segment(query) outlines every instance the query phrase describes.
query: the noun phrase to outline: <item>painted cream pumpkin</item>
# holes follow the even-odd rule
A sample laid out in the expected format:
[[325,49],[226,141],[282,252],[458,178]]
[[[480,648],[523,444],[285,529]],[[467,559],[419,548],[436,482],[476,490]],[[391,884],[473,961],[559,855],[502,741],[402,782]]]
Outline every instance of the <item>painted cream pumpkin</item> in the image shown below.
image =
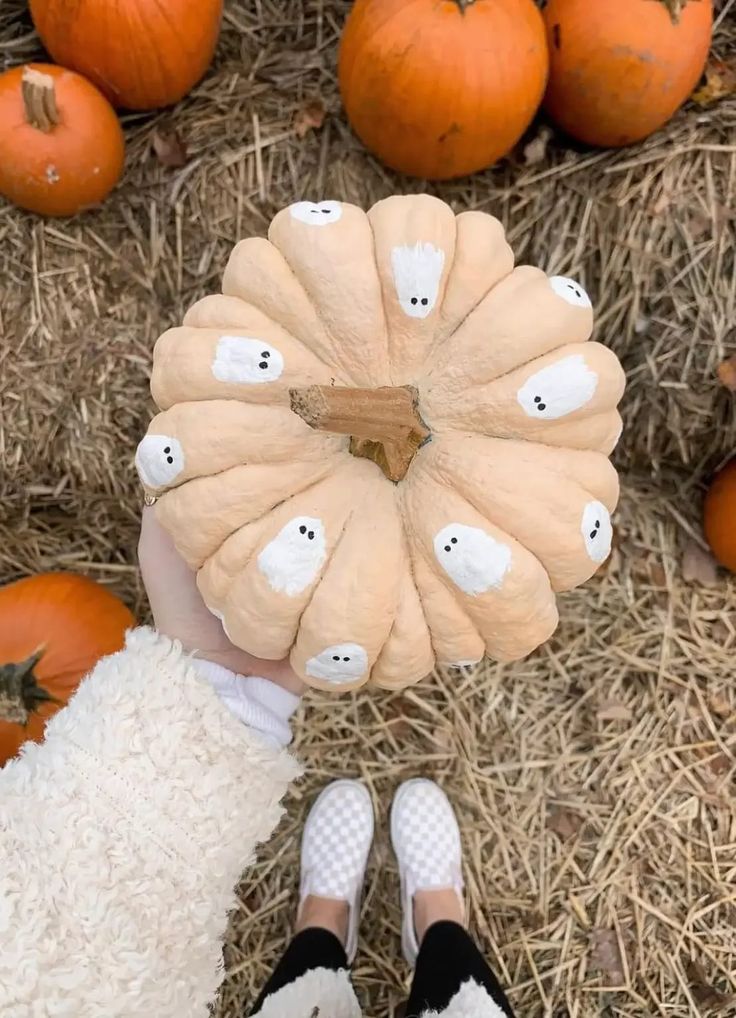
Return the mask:
[[484,656],[507,662],[527,655],[554,633],[558,620],[555,594],[586,581],[609,554],[619,481],[608,457],[619,436],[624,375],[615,354],[591,340],[592,303],[579,283],[526,266],[516,268],[500,222],[482,212],[455,213],[437,198],[422,195],[387,198],[368,211],[335,201],[299,202],[277,214],[266,239],[251,238],[238,243],[225,270],[222,294],[203,298],[156,344],[151,385],[160,412],[137,450],[137,468],[148,494],[157,498],[157,515],[196,574],[203,598],[235,644],[262,658],[290,657],[296,672],[319,689],[349,690],[367,683],[393,689],[416,683],[438,663],[465,667]]

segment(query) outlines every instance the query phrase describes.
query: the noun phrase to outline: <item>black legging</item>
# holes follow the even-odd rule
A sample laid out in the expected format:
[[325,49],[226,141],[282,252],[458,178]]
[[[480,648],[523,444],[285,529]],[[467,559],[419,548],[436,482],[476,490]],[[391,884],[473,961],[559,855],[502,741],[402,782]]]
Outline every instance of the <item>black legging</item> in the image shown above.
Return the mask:
[[[441,921],[432,925],[425,934],[419,953],[410,996],[404,1018],[417,1018],[426,1011],[443,1012],[464,983],[473,979],[509,1017],[513,1018],[513,1011],[498,981],[467,931],[458,924],[450,921]],[[310,928],[296,935],[270,978],[251,1013],[255,1015],[260,1011],[266,998],[293,982],[312,969],[324,968],[336,971],[348,968],[347,956],[338,938],[330,932],[322,929]]]

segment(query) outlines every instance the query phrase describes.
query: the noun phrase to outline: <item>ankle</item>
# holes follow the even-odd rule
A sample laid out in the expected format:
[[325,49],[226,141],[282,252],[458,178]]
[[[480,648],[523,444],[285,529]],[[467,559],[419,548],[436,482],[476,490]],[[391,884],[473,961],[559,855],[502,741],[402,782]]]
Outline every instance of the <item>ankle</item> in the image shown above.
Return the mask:
[[438,921],[453,921],[465,927],[464,907],[456,891],[452,889],[424,890],[416,892],[413,900],[414,922],[417,940],[420,945],[429,927]]
[[344,947],[347,940],[349,917],[349,907],[347,902],[336,899],[325,898],[309,894],[303,901],[296,924],[295,932],[299,933],[308,928],[321,928],[333,933],[340,941]]

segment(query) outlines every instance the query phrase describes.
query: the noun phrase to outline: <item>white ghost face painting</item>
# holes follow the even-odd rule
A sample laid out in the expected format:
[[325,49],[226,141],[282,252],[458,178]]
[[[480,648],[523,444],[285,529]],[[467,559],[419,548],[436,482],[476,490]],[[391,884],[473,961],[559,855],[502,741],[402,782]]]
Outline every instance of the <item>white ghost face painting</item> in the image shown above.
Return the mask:
[[342,215],[342,208],[339,202],[331,200],[327,200],[316,203],[308,201],[298,202],[290,206],[290,213],[293,219],[311,226],[325,226],[338,221]]
[[587,293],[581,285],[574,280],[567,277],[560,276],[550,277],[549,283],[554,292],[568,303],[577,306],[587,308],[592,308],[592,303]]
[[433,543],[436,557],[443,569],[458,588],[468,595],[477,596],[501,587],[504,577],[510,568],[512,556],[511,549],[481,529],[457,523],[451,523],[437,533]]
[[610,553],[612,540],[612,529],[609,512],[603,504],[597,501],[590,501],[584,508],[581,521],[581,533],[584,540],[587,553],[593,561],[599,563],[604,561]]
[[260,339],[225,335],[220,338],[217,345],[215,358],[212,367],[212,373],[218,381],[237,384],[261,384],[275,381],[280,377],[284,369],[284,360],[282,355],[276,348]]
[[320,519],[304,516],[298,516],[288,522],[275,537],[263,549],[257,557],[258,568],[273,590],[291,597],[296,596],[310,586],[318,576],[326,558],[326,547],[324,527]]
[[136,452],[135,461],[136,468],[141,480],[146,487],[153,488],[162,488],[171,486],[174,481],[184,468],[184,454],[180,443],[177,439],[163,435],[149,434],[139,444]]
[[328,647],[307,661],[305,669],[307,675],[337,685],[351,683],[364,676],[368,669],[368,654],[364,647],[356,643],[343,643]]
[[533,374],[517,392],[518,403],[529,417],[545,420],[555,420],[582,408],[593,398],[598,384],[598,375],[586,365],[583,355],[576,355],[565,357]]
[[404,312],[409,316],[415,318],[426,318],[433,310],[437,301],[445,258],[444,252],[429,243],[418,242],[414,245],[407,245],[394,248],[391,253],[392,268],[398,300]]

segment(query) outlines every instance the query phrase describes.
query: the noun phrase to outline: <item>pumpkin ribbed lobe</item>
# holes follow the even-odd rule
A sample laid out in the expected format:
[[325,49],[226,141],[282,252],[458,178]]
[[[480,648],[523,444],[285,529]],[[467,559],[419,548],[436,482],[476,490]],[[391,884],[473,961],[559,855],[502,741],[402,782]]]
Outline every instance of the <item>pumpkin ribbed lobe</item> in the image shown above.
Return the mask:
[[366,388],[315,385],[290,390],[291,409],[313,429],[351,436],[350,452],[355,456],[369,459],[377,464],[389,480],[396,482],[404,478],[418,449],[430,434],[419,413],[417,404],[418,394],[413,386]]
[[27,120],[30,125],[48,134],[59,123],[59,119],[54,82],[51,76],[32,67],[24,67],[22,78],[22,96]]
[[45,651],[43,646],[22,662],[0,665],[0,720],[26,726],[30,716],[43,702],[58,702],[44,687],[39,684],[34,673],[34,669],[40,661]]

